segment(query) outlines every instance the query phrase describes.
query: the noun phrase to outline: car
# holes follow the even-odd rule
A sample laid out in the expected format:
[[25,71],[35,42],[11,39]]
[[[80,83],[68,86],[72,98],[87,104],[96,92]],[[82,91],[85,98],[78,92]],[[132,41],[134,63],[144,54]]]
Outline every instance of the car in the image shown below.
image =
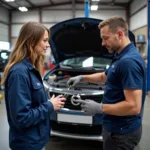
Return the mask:
[[[91,99],[99,103],[101,103],[104,93],[105,83],[93,83],[81,82],[74,87],[68,87],[67,84],[68,79],[75,76],[85,74],[90,74],[98,72],[102,72],[109,68],[110,65],[113,58],[113,54],[108,53],[107,49],[101,45],[102,41],[100,37],[100,32],[98,28],[98,25],[102,20],[94,18],[86,18],[77,18],[66,20],[57,24],[50,28],[50,44],[52,53],[55,60],[55,67],[46,73],[43,78],[43,82],[44,86],[50,97],[53,95],[57,96],[61,94],[65,96],[67,100],[63,108],[58,111],[52,113],[50,117],[51,123],[51,135],[53,136],[69,138],[78,139],[88,140],[103,141],[102,132],[102,114],[97,114],[93,116],[89,115],[85,115],[81,108],[80,104],[75,101],[80,98],[84,100],[87,99]],[[129,30],[129,36],[131,41],[135,42],[135,38],[133,34]]]
[[4,70],[5,65],[7,64],[9,59],[10,51],[6,50],[0,50],[0,72],[3,72]]
[[[9,58],[10,52],[9,50],[4,50],[0,49],[0,83],[1,81],[1,77],[5,67],[8,62]],[[0,84],[0,90],[4,89]]]

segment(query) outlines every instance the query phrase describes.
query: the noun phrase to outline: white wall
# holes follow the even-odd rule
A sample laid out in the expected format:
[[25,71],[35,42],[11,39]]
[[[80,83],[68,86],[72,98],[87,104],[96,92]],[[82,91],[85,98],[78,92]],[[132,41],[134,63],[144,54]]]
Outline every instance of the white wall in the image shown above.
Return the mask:
[[[41,13],[42,22],[45,26],[49,28],[55,24],[61,21],[65,21],[64,20],[73,18],[73,11],[71,10],[66,10],[66,12],[63,8],[63,10],[50,10],[46,9],[48,10],[42,10]],[[18,11],[13,13],[12,16],[12,37],[14,38],[18,36],[20,29],[25,22],[30,21],[35,21],[39,22],[39,11],[38,10],[34,11],[21,13],[20,11],[18,14]],[[124,18],[125,18],[125,10],[119,10],[115,9],[117,10],[102,10],[93,12],[89,12],[89,17],[102,19],[106,19],[107,18],[115,15],[119,15]],[[75,17],[84,17],[84,11],[76,10],[75,13]]]
[[124,18],[125,20],[126,18],[125,11],[123,10],[116,10],[118,9],[111,11],[113,10],[101,10],[94,12],[96,11],[92,11],[90,14],[90,17],[102,19],[103,20],[113,16],[118,16],[118,15]]
[[59,11],[60,10],[54,11],[56,10],[52,11],[42,11],[42,22],[55,22],[53,23],[58,22],[72,18],[72,11],[67,11],[63,10]]
[[[125,11],[123,10],[112,10],[114,11],[110,10],[100,10],[98,11],[92,11],[89,13],[89,17],[94,18],[98,18],[103,20],[113,16],[117,16],[115,15],[119,16],[118,15],[124,18],[125,19],[126,19],[125,15]],[[84,15],[84,11],[76,11],[76,17],[83,17]]]
[[146,7],[131,17],[130,26],[130,30],[135,30],[136,29],[144,26],[147,25],[147,7]]
[[9,23],[9,15],[8,10],[4,9],[6,8],[0,7],[0,21],[2,21],[8,23]]
[[135,12],[140,8],[146,4],[147,4],[147,0],[135,0],[131,3],[130,12],[131,15]]
[[13,38],[18,36],[19,34],[19,32],[21,28],[23,25],[24,24],[12,24],[11,29],[12,27],[11,35]]
[[[131,3],[130,12],[130,17],[131,15],[130,22],[130,30],[134,30],[136,29],[144,26],[147,25],[147,7],[145,7],[144,6],[147,4],[147,0],[135,0]],[[139,10],[141,8],[142,8],[143,6],[145,8],[141,9],[137,14],[136,11]]]
[[25,12],[15,11],[17,12],[13,12],[12,15],[12,23],[22,23],[30,21],[33,21],[38,22],[39,20],[39,16],[38,11],[31,11]]
[[9,25],[8,27],[9,19],[9,14],[7,10],[1,7],[0,8],[0,41],[4,41],[8,42],[9,40]]
[[2,23],[0,23],[0,41],[3,41],[8,42],[9,40],[9,26]]
[[11,35],[13,38],[17,37],[21,28],[25,22],[32,21],[39,22],[40,18],[39,20],[39,11],[31,11],[25,12],[15,11],[17,12],[13,12],[12,15],[12,26]]

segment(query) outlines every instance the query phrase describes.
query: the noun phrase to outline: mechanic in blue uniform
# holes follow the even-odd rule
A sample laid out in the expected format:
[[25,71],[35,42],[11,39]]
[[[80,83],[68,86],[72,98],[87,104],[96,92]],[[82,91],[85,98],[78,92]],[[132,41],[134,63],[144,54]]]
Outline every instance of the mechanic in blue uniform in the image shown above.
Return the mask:
[[59,109],[63,106],[66,99],[61,96],[53,97],[49,100],[46,92],[43,86],[40,72],[46,52],[46,51],[49,46],[48,39],[49,41],[49,31],[46,27],[39,23],[31,22],[27,22],[29,23],[24,24],[20,31],[15,47],[10,56],[9,61],[4,71],[3,76],[2,83],[5,87],[5,97],[7,113],[8,120],[9,126],[9,145],[12,150],[43,150],[46,143],[49,139],[50,135],[50,116],[52,112]]
[[141,137],[142,131],[142,116],[146,91],[146,74],[145,65],[143,60],[133,43],[129,41],[128,32],[128,27],[126,22],[120,17],[112,17],[100,23],[99,27],[102,40],[102,45],[106,47],[110,53],[115,52],[115,55],[109,68],[105,72],[88,75],[81,75],[73,77],[68,80],[68,84],[72,84],[74,86],[81,81],[91,82],[95,83],[100,82],[106,83],[102,103],[98,103],[92,100],[78,100],[78,102],[82,103],[81,106],[84,111],[87,115],[103,114],[103,136],[104,140],[103,149],[106,150],[134,150],[135,146],[139,143]]

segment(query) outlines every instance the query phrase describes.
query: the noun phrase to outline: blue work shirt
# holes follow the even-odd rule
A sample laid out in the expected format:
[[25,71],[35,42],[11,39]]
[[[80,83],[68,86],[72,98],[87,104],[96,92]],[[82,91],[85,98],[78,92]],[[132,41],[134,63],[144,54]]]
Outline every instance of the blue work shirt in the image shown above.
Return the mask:
[[107,69],[105,73],[107,76],[106,85],[102,102],[104,104],[113,104],[118,103],[125,100],[124,90],[127,89],[138,89],[142,90],[142,105],[141,112],[139,115],[121,116],[116,116],[105,114],[103,116],[103,124],[105,129],[110,132],[119,134],[123,134],[132,132],[138,128],[141,124],[142,120],[142,116],[143,108],[146,92],[146,71],[144,62],[141,56],[137,50],[133,43],[131,43],[125,47],[118,55],[115,55],[111,65],[108,70]]
[[5,97],[7,113],[8,120],[9,126],[9,144],[11,149],[16,150],[41,150],[49,139],[50,135],[50,114],[54,111],[52,103],[48,101],[48,97],[43,86],[42,80],[40,75],[38,71],[34,68],[29,59],[25,58],[24,60],[20,62],[15,64],[10,70],[8,74],[8,76],[5,83]]

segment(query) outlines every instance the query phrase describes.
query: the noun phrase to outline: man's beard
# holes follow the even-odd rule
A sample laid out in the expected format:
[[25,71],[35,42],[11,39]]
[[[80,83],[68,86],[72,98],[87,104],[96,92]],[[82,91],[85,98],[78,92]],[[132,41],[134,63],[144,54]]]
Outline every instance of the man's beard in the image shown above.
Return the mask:
[[107,51],[111,54],[117,52],[114,50],[109,50]]
[[119,46],[118,46],[111,48],[107,48],[108,52],[112,54],[113,53],[117,53],[119,50]]

